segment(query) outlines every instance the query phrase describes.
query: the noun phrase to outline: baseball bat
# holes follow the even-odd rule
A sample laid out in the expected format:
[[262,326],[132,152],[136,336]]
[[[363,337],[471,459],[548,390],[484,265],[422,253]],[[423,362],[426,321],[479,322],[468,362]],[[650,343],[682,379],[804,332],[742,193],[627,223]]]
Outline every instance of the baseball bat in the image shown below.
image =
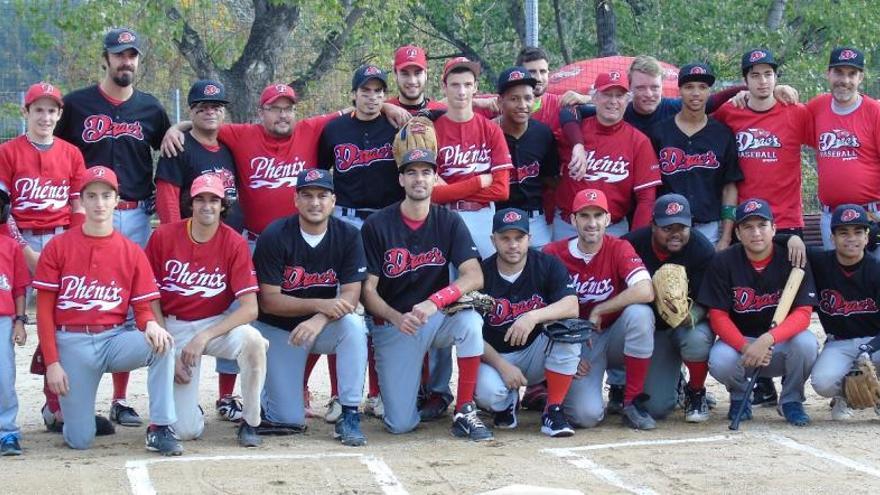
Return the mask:
[[[800,287],[805,274],[804,270],[798,267],[793,267],[784,287],[777,306],[771,319],[770,329],[774,328],[780,324],[788,314]],[[746,394],[729,425],[729,430],[738,431],[742,416],[751,399],[752,394],[756,380],[760,372],[761,366],[756,366],[751,372],[746,388]]]

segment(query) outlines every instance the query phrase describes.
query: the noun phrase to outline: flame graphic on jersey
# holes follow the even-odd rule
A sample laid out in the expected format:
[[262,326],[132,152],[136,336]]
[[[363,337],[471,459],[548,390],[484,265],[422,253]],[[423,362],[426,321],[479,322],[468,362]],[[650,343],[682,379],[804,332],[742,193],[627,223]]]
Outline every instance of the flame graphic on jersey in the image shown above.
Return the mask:
[[18,210],[25,210],[30,209],[39,211],[48,210],[55,210],[63,208],[68,204],[68,200],[55,200],[48,199],[41,201],[23,201],[16,203],[15,208]]
[[165,291],[178,293],[186,297],[201,294],[201,297],[206,298],[210,298],[216,296],[221,293],[226,289],[226,285],[224,282],[220,287],[215,288],[196,286],[187,288],[166,280],[161,288],[161,289]]
[[285,177],[274,180],[250,180],[250,188],[255,189],[260,188],[277,189],[281,187],[296,187],[297,177]]
[[115,301],[107,301],[93,300],[85,302],[80,302],[69,300],[61,301],[56,305],[57,309],[65,310],[70,309],[81,311],[90,311],[96,309],[99,311],[109,311],[115,308],[121,304],[122,300],[120,299]]

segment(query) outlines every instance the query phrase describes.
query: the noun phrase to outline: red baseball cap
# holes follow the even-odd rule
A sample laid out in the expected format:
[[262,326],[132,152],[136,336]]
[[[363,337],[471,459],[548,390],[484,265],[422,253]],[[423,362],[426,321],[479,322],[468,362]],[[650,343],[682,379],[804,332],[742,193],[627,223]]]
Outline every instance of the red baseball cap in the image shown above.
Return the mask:
[[625,91],[629,91],[627,77],[624,72],[617,70],[612,70],[607,72],[601,73],[596,77],[594,84],[594,89],[597,91],[602,92],[608,89],[616,87],[623,89]]
[[607,199],[603,191],[595,189],[585,189],[576,193],[572,205],[572,212],[576,213],[586,207],[597,207],[608,213],[609,211]]
[[24,104],[26,107],[30,105],[35,101],[41,98],[49,98],[56,102],[58,105],[63,107],[63,102],[62,95],[59,89],[50,83],[44,82],[40,82],[30,86],[25,95]]
[[225,197],[225,189],[223,183],[223,179],[217,174],[213,173],[209,173],[198,176],[193,181],[190,190],[190,197],[193,198],[200,194],[205,192],[213,194],[221,199]]
[[283,97],[290,99],[293,103],[297,103],[297,97],[293,88],[288,85],[281,83],[274,83],[276,84],[271,84],[266,87],[261,94],[260,101],[260,106],[270,104]]
[[480,76],[481,69],[480,64],[472,61],[467,58],[462,56],[463,57],[456,57],[448,60],[444,65],[443,76],[442,80],[445,82],[448,75],[452,70],[461,67],[465,67],[474,73],[475,78]]
[[415,66],[423,70],[427,70],[427,61],[426,52],[420,47],[413,45],[400,46],[395,52],[394,59],[394,70],[396,71],[409,66]]
[[102,182],[112,187],[115,191],[119,190],[117,177],[114,171],[107,167],[98,165],[88,168],[84,174],[80,192],[84,190],[89,184],[96,182]]

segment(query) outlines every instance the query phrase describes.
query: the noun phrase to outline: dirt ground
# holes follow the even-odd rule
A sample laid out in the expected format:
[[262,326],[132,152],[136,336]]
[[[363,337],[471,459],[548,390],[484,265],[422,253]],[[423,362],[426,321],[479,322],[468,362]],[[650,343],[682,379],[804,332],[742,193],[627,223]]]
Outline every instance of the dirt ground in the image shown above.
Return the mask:
[[[144,450],[144,429],[118,427],[114,436],[98,438],[93,449],[83,452],[65,448],[60,435],[46,432],[38,411],[42,403],[41,378],[26,372],[36,341],[34,327],[29,327],[30,342],[16,354],[24,456],[0,459],[4,493],[34,495],[43,493],[136,494],[258,493],[263,494],[477,494],[676,493],[687,494],[760,492],[782,494],[872,493],[880,477],[880,450],[876,449],[880,421],[872,410],[860,411],[852,422],[832,423],[828,401],[815,395],[808,384],[807,410],[814,423],[805,429],[786,425],[773,408],[757,408],[755,421],[744,422],[740,432],[729,432],[725,415],[728,404],[727,392],[710,378],[709,387],[720,402],[710,421],[699,425],[686,424],[680,411],[650,432],[636,432],[622,426],[619,417],[611,416],[599,427],[565,439],[551,439],[539,433],[539,414],[525,411],[520,414],[520,427],[513,431],[496,431],[495,442],[476,445],[449,436],[450,418],[427,424],[410,434],[395,436],[385,433],[378,419],[364,419],[363,426],[370,443],[364,448],[345,448],[331,438],[332,427],[319,418],[311,419],[307,433],[286,437],[266,437],[263,448],[242,450],[235,441],[235,425],[218,419],[212,408],[216,390],[212,357],[203,364],[202,404],[208,412],[206,432],[202,440],[185,442],[185,456],[165,459]],[[320,361],[310,382],[315,410],[322,411],[329,392],[325,361]],[[147,414],[146,371],[133,372],[129,400],[143,416]],[[107,414],[112,380],[106,377],[98,394],[98,413]]]

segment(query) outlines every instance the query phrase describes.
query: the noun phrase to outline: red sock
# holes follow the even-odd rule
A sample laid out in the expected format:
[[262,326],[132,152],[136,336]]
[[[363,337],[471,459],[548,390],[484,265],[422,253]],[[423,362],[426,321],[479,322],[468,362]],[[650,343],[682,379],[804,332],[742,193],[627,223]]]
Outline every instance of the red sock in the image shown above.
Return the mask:
[[547,386],[548,395],[547,397],[546,406],[562,404],[568,391],[574,375],[566,375],[555,372],[549,370],[545,370],[545,375]]
[[57,413],[60,409],[59,399],[57,395],[50,391],[45,376],[44,377],[44,393],[48,410],[53,413]]
[[626,381],[624,395],[624,404],[628,406],[637,396],[643,392],[644,386],[650,363],[650,358],[638,358],[624,355],[624,364],[626,377]]
[[233,395],[236,382],[237,378],[237,374],[223,373],[218,373],[218,389],[220,398]]
[[457,360],[459,374],[458,379],[456,406],[455,410],[458,411],[462,405],[473,401],[473,397],[476,384],[480,360],[480,356],[475,356],[471,357],[458,357]]
[[697,391],[704,388],[706,379],[708,372],[708,362],[704,361],[699,362],[689,361],[683,361],[689,372],[690,376],[688,386],[692,391]]
[[129,372],[118,372],[112,373],[113,389],[113,401],[125,400],[127,395],[127,389],[129,378]]
[[303,386],[304,390],[308,390],[308,382],[311,374],[315,366],[321,355],[319,354],[309,354],[306,363],[303,379]]
[[372,341],[370,337],[368,337],[368,390],[368,397],[377,397],[380,393],[378,376],[375,365],[375,354],[372,345]]
[[423,359],[423,365],[421,377],[421,384],[427,388],[430,380],[430,364],[429,353],[426,353]]
[[336,368],[337,356],[334,354],[328,354],[327,357],[328,369],[331,387],[331,397],[338,397],[337,369]]

